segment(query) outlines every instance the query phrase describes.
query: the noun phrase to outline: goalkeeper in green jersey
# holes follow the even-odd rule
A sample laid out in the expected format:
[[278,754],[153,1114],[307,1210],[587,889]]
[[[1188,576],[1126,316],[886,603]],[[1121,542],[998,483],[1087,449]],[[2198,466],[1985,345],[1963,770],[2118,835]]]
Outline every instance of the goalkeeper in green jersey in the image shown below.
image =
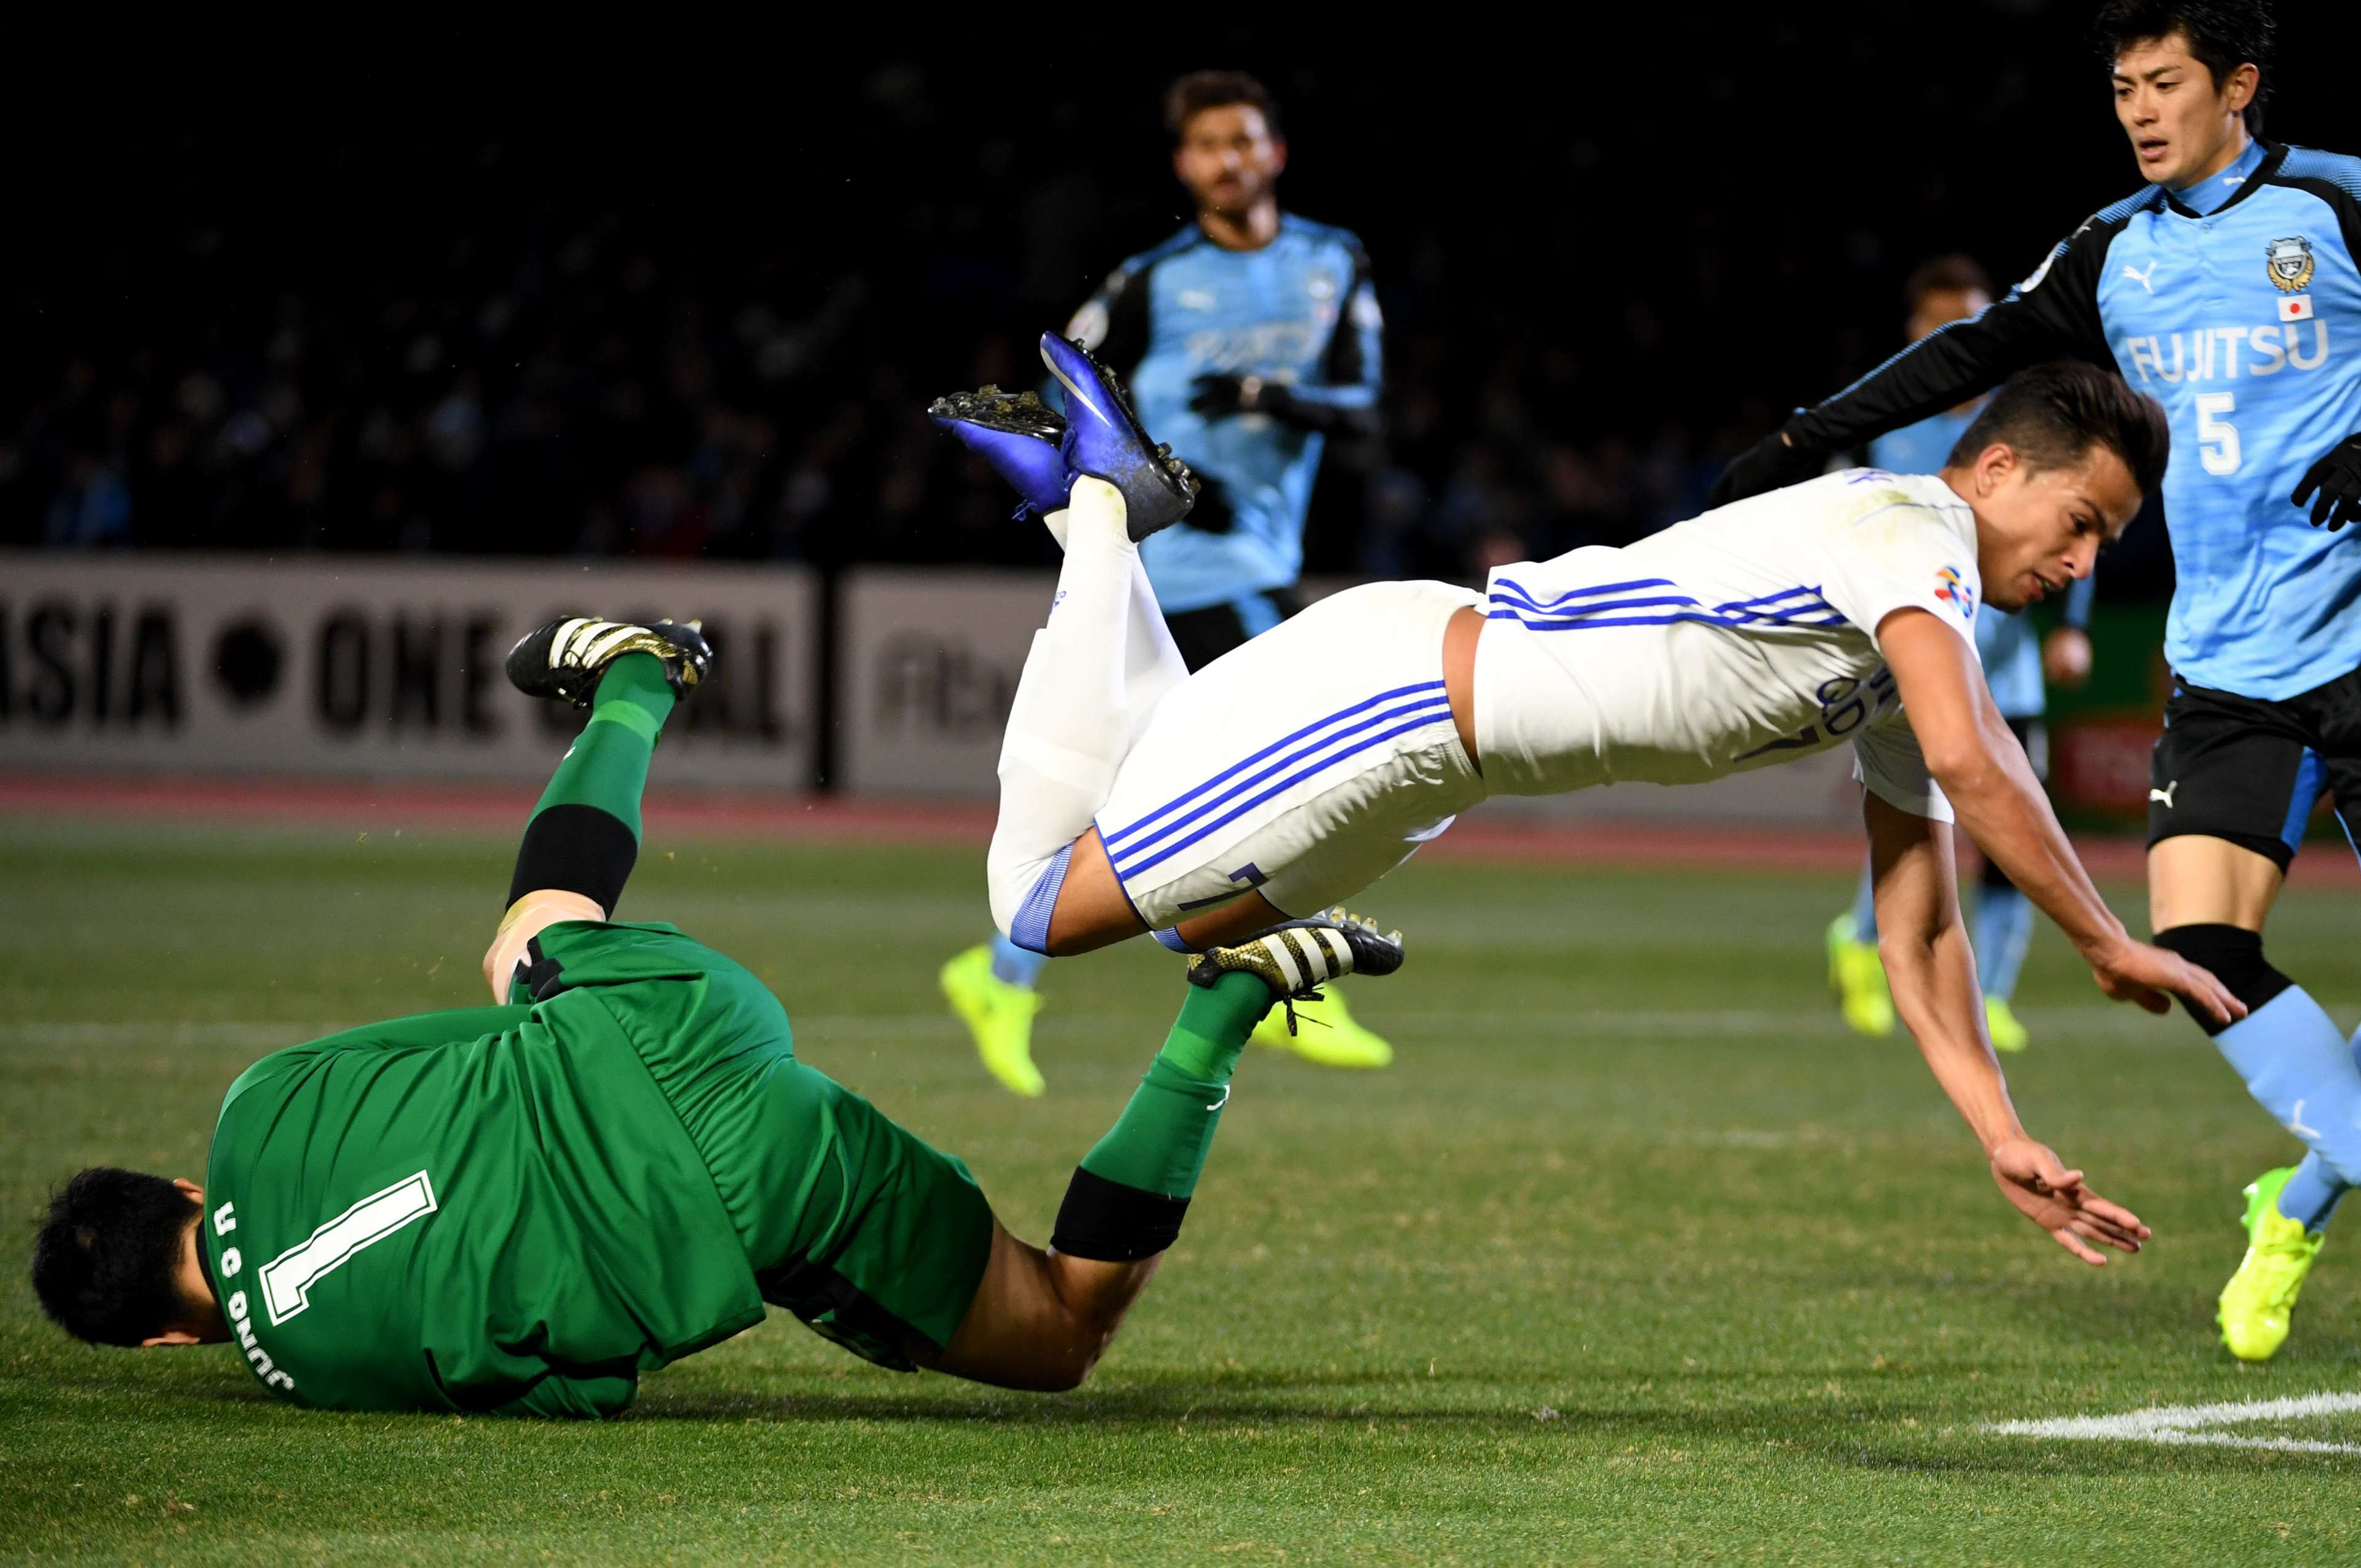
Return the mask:
[[1067,1389],[1085,1377],[1177,1234],[1247,1036],[1271,1006],[1350,971],[1382,974],[1400,965],[1400,941],[1341,913],[1287,924],[1196,959],[1179,1019],[1121,1117],[1076,1169],[1048,1251],[1019,1242],[997,1223],[969,1171],[796,1058],[782,1006],[746,970],[667,925],[609,921],[639,848],[641,792],[662,722],[708,671],[713,652],[693,626],[566,619],[531,632],[509,656],[510,677],[528,692],[588,706],[591,716],[529,821],[485,974],[506,1004],[401,1018],[291,1047],[255,1063],[227,1089],[202,1184],[106,1168],[85,1169],[59,1190],[35,1245],[33,1284],[49,1315],[87,1342],[151,1347],[231,1343],[263,1386],[306,1407],[609,1416],[631,1405],[640,1374],[741,1332],[774,1304],[868,1360],[1022,1388]]

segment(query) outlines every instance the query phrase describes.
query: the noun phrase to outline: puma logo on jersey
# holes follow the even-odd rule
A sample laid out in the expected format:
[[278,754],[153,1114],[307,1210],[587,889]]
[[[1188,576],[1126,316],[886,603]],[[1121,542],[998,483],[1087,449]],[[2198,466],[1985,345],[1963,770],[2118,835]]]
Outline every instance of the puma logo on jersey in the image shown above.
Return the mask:
[[2174,796],[2178,787],[2178,781],[2176,780],[2162,789],[2151,788],[2148,793],[2148,799],[2152,802],[2161,802],[2169,811],[2174,808]]
[[2122,269],[2124,278],[2139,282],[2147,293],[2153,295],[2153,279],[2158,261],[2153,258],[2145,270],[2136,269],[2127,263],[2124,264]]

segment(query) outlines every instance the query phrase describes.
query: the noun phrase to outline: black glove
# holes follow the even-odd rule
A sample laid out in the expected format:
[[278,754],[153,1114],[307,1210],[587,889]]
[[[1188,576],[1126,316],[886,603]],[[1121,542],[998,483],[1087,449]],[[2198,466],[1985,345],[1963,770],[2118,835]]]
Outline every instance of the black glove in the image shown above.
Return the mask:
[[1259,412],[1283,416],[1292,402],[1285,387],[1252,375],[1230,374],[1208,374],[1194,378],[1190,406],[1191,411],[1211,421],[1245,412]]
[[2290,497],[2292,503],[2301,509],[2317,490],[2317,499],[2312,504],[2311,524],[2335,530],[2351,521],[2361,521],[2361,434],[2355,434],[2334,447],[2308,469]]
[[1194,469],[1199,487],[1196,498],[1183,525],[1207,533],[1226,534],[1234,530],[1236,521],[1234,509],[1222,484],[1202,469]]
[[1825,466],[1826,454],[1791,447],[1776,431],[1740,453],[1723,472],[1708,496],[1708,508],[1717,508],[1817,477]]

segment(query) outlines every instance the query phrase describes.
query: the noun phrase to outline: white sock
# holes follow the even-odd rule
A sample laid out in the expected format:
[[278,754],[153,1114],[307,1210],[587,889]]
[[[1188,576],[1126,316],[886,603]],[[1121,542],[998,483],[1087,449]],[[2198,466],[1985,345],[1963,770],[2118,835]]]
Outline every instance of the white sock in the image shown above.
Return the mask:
[[[1188,677],[1187,666],[1172,639],[1148,575],[1135,547],[1132,563],[1132,604],[1126,636],[1126,669],[1130,721],[1130,740],[1136,743],[1152,710],[1164,695]],[[1042,521],[1061,550],[1065,549],[1069,511],[1062,510],[1044,515]]]
[[1148,576],[1135,547],[1126,648],[1126,700],[1129,707],[1129,744],[1136,744],[1162,697],[1188,678],[1188,668],[1174,641]]
[[[1065,556],[1048,623],[1036,633],[1012,707],[999,762],[1000,804],[987,865],[994,919],[1005,933],[1048,862],[1089,830],[1133,741],[1133,687],[1152,698],[1162,695],[1169,669],[1150,638],[1135,634],[1145,582],[1136,546],[1127,537],[1123,499],[1113,485],[1086,477],[1075,480],[1066,510],[1053,516],[1052,531],[1064,538]],[[1155,621],[1173,669],[1180,663],[1159,616]],[[1147,645],[1135,659],[1133,643]]]

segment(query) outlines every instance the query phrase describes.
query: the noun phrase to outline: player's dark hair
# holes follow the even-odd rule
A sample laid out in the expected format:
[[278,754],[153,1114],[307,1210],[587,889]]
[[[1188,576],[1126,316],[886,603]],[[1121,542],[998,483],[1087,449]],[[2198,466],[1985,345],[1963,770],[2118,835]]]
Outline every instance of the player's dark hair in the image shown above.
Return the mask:
[[2073,467],[2094,444],[2107,447],[2123,460],[2144,496],[2157,494],[2169,455],[2169,432],[2164,411],[2155,400],[2134,389],[2115,374],[2081,360],[2061,360],[2022,369],[2004,381],[1955,444],[1947,462],[1964,466],[1994,443],[2009,444],[2032,469]]
[[114,1168],[91,1168],[79,1172],[56,1191],[35,1240],[31,1273],[36,1294],[47,1314],[69,1333],[89,1343],[132,1347],[161,1333],[187,1310],[176,1285],[184,1234],[196,1213],[190,1199],[165,1178]]
[[1915,312],[1927,294],[1939,291],[1980,291],[1990,297],[1992,291],[1989,278],[1981,265],[1964,254],[1954,253],[1934,257],[1915,269],[1905,282],[1904,298],[1906,311]]
[[2259,136],[2271,83],[2275,24],[2268,0],[2106,0],[2095,17],[2092,38],[2110,71],[2125,49],[2180,33],[2187,39],[2191,55],[2205,67],[2218,93],[2229,74],[2244,64],[2254,63],[2260,71],[2254,98],[2242,113],[2248,133]]
[[1200,71],[1182,76],[1169,87],[1165,101],[1165,121],[1168,131],[1176,142],[1182,137],[1191,120],[1198,114],[1210,109],[1237,104],[1248,105],[1259,111],[1271,136],[1280,135],[1280,118],[1278,104],[1268,90],[1255,76],[1235,71]]

